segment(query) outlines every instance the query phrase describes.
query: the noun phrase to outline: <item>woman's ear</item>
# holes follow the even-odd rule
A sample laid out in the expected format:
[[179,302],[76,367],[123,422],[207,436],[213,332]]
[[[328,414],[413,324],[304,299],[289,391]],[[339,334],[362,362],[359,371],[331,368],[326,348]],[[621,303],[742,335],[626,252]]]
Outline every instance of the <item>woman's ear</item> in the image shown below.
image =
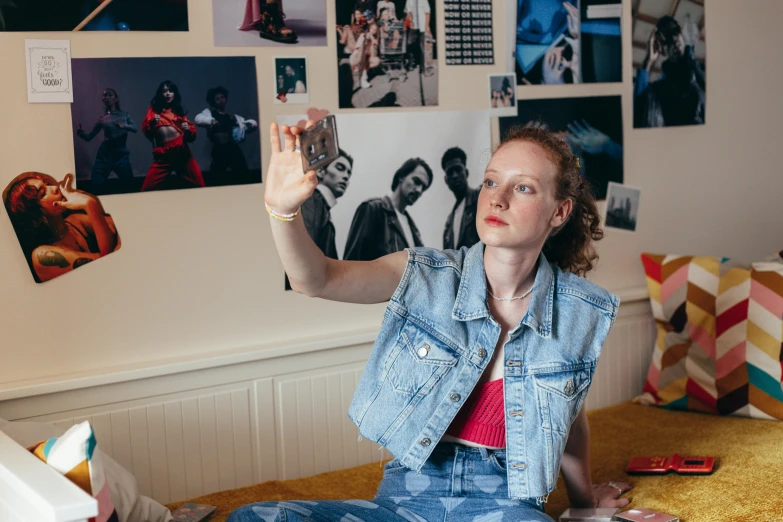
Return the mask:
[[567,199],[560,202],[559,203],[555,213],[552,218],[550,222],[551,225],[556,228],[562,227],[569,219],[573,210],[573,202],[571,199]]

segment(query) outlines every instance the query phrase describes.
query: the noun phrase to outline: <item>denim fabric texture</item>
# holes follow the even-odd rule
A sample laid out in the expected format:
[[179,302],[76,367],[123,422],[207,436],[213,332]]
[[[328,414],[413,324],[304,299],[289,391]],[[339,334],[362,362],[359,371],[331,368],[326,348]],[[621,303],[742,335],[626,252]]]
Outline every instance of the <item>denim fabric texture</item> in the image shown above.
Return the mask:
[[226,522],[294,522],[298,521],[345,522],[486,522],[553,521],[534,500],[512,500],[508,498],[505,451],[469,447],[459,444],[445,442],[437,445],[419,474],[407,468],[395,460],[388,462],[376,497],[372,500],[262,502],[241,507],[230,514]]
[[[466,249],[442,251],[423,247],[408,249],[408,263],[400,282],[387,307],[381,329],[350,406],[348,415],[357,425],[362,436],[387,448],[403,467],[421,473],[445,431],[474,388],[492,358],[501,333],[500,325],[492,318],[488,308],[483,242]],[[587,395],[603,344],[619,308],[619,298],[581,277],[561,270],[540,254],[528,311],[506,340],[503,353],[507,467],[507,496],[512,499],[533,499],[542,504],[555,487],[569,430]]]

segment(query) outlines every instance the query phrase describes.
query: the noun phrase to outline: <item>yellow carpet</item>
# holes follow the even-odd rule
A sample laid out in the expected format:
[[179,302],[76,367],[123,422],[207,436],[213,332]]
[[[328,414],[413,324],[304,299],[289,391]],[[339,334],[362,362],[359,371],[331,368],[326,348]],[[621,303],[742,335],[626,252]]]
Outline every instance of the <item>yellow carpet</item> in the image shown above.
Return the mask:
[[[617,480],[630,482],[636,487],[627,495],[632,501],[629,507],[644,507],[679,516],[683,522],[710,522],[729,521],[758,522],[783,521],[783,422],[731,417],[720,417],[697,413],[671,411],[628,403],[588,412],[591,430],[592,469],[594,482]],[[297,480],[275,481],[191,499],[195,502],[218,506],[214,522],[223,522],[232,510],[245,504],[267,500],[372,499],[382,476],[382,468],[376,463]],[[676,475],[632,477],[626,475],[623,470],[632,456],[668,455],[673,453],[719,457],[717,470],[710,476],[685,477]],[[551,494],[546,510],[555,520],[569,506],[561,479],[558,489]],[[168,506],[173,509],[182,503],[173,503]]]

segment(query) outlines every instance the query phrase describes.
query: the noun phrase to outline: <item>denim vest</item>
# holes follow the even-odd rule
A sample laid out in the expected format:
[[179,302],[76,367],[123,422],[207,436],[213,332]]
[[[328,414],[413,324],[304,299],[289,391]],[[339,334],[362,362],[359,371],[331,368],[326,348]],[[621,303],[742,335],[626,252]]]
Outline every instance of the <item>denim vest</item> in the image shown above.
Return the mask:
[[[491,317],[487,304],[487,288],[483,261],[484,245],[480,242],[469,249],[440,251],[428,248],[409,248],[407,265],[400,282],[387,307],[379,335],[347,412],[363,436],[387,448],[406,467],[419,471],[472,391],[491,359],[501,332],[499,324]],[[543,503],[556,485],[568,433],[587,395],[603,343],[615,319],[620,299],[577,275],[561,271],[541,254],[538,260],[533,290],[527,313],[511,332],[504,351],[504,389],[508,485],[510,498],[536,498]]]

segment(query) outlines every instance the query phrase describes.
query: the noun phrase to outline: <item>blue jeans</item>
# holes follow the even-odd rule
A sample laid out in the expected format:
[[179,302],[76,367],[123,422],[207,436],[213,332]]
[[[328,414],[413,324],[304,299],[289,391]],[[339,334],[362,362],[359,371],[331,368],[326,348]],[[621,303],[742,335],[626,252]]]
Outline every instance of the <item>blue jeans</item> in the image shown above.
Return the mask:
[[310,520],[326,522],[410,522],[459,521],[480,522],[531,521],[554,522],[534,499],[514,500],[508,498],[505,451],[469,447],[459,444],[442,442],[438,444],[419,474],[403,466],[395,459],[386,464],[382,481],[373,500],[261,502],[244,506],[232,512],[226,522],[292,522]]

